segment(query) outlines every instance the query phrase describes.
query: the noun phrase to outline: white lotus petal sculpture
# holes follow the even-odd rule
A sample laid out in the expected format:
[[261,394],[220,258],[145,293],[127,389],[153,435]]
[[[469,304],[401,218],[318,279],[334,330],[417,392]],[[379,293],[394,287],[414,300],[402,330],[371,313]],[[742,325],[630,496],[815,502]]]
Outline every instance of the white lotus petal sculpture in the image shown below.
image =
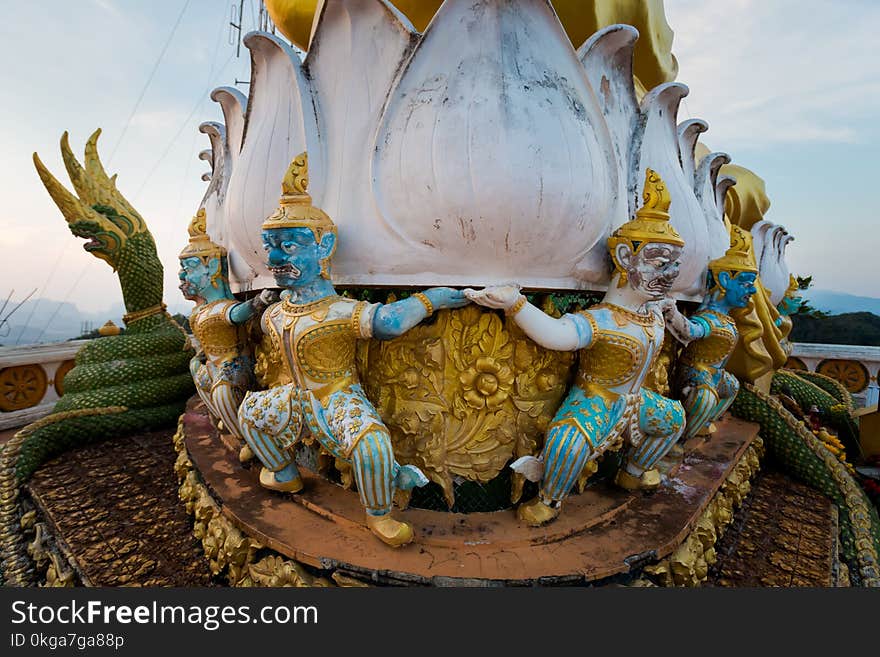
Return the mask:
[[641,145],[637,178],[642,181],[637,191],[641,195],[646,167],[655,170],[665,182],[671,194],[670,221],[685,242],[680,273],[673,288],[681,297],[696,299],[702,297],[710,251],[709,238],[705,216],[696,195],[681,166],[676,118],[679,104],[689,91],[684,84],[672,82],[660,85],[651,91],[643,98],[640,108],[644,123],[643,132],[639,141]]
[[776,306],[781,302],[790,284],[790,271],[785,259],[786,250],[788,245],[794,238],[790,235],[785,227],[766,220],[761,220],[752,227],[751,232],[753,239],[754,249],[763,284],[770,292],[771,303]]
[[491,278],[488,282],[529,279],[523,283],[539,287],[576,287],[572,269],[607,232],[612,219],[618,174],[613,158],[610,136],[584,71],[547,0],[524,0],[515,3],[447,0],[437,13],[414,52],[391,98],[379,131],[373,165],[375,192],[383,221],[399,234],[413,254],[411,271],[396,262],[401,282],[443,282],[461,284]]
[[687,181],[694,187],[698,159],[696,151],[699,137],[708,130],[708,124],[701,119],[690,119],[678,125],[677,132],[682,168]]
[[263,263],[259,224],[276,208],[282,173],[296,153],[309,151],[312,197],[337,221],[341,242],[334,260],[334,279],[337,284],[372,286],[478,285],[516,281],[527,287],[550,289],[604,289],[611,274],[604,246],[608,235],[636,211],[646,167],[657,170],[670,188],[672,223],[687,243],[675,292],[682,299],[702,297],[707,261],[728,246],[721,203],[733,179],[718,176],[717,166],[696,167],[696,140],[708,126],[698,118],[676,125],[678,105],[688,88],[676,82],[658,86],[637,103],[632,73],[633,49],[639,34],[631,26],[613,25],[596,33],[575,52],[548,0],[446,0],[423,35],[386,0],[323,0],[316,16],[309,52],[304,61],[282,39],[258,31],[244,38],[253,63],[249,99],[227,87],[211,95],[222,107],[225,124],[202,124],[212,143],[210,184],[203,203],[212,237],[229,250],[232,289],[242,291],[275,285]]
[[709,249],[709,259],[713,260],[724,256],[729,247],[730,237],[730,231],[724,220],[723,205],[719,207],[717,197],[717,187],[720,167],[730,162],[730,155],[720,152],[713,152],[703,158],[700,162],[695,173],[694,188],[696,196],[703,210],[706,220]]
[[[238,157],[234,160],[222,216],[217,219],[226,224],[224,245],[229,252],[230,279],[236,291],[274,286],[275,282],[263,263],[264,256],[259,225],[276,209],[282,177],[293,157],[302,151],[317,152],[320,145],[313,97],[297,54],[280,38],[265,33],[251,33],[243,40],[251,53],[252,70],[249,101],[244,128],[244,138]],[[322,191],[325,171],[323,158],[315,158],[309,163],[313,182],[310,188],[318,197]],[[212,217],[208,214],[208,226],[212,225]]]

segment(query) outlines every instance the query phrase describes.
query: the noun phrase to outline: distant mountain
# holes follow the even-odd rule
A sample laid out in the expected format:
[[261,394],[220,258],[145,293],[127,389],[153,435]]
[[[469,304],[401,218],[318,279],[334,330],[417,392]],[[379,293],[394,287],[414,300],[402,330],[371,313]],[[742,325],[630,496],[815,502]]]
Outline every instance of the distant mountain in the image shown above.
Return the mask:
[[812,307],[833,314],[869,312],[880,316],[880,298],[859,296],[823,289],[810,289],[802,294],[809,302]]
[[[76,304],[44,298],[27,300],[10,318],[8,322],[0,328],[0,345],[7,346],[41,343],[58,342],[78,337],[86,330],[98,328],[109,320],[122,327],[122,317],[125,312],[123,304],[119,301],[106,310],[99,312],[89,312],[78,309]],[[3,313],[5,317],[17,302],[10,302]]]
[[880,346],[880,316],[869,312],[839,314],[821,318],[799,315],[793,315],[793,328],[789,338],[794,342],[851,345]]

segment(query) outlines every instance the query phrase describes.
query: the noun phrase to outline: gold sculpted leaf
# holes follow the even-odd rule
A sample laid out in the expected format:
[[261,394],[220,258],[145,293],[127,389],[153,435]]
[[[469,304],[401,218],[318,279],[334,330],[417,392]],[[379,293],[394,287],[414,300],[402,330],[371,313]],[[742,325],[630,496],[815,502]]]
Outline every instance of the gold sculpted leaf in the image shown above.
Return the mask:
[[644,209],[653,210],[658,210],[662,212],[668,212],[671,202],[671,197],[665,184],[659,175],[653,170],[649,168],[646,171],[646,176],[643,194]]
[[305,151],[292,160],[282,182],[282,194],[292,196],[307,193],[309,183],[308,170],[308,156]]

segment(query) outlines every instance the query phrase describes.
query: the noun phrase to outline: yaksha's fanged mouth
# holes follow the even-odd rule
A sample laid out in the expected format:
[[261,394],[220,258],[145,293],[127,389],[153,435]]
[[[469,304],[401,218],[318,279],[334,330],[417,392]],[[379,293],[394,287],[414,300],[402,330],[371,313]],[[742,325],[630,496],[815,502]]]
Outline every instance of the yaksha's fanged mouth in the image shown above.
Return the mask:
[[663,276],[654,279],[647,284],[647,287],[650,291],[666,293],[671,289],[674,283],[675,279],[674,277],[667,277]]
[[276,276],[281,275],[286,275],[297,278],[302,274],[301,270],[289,263],[277,266],[269,266],[270,271]]

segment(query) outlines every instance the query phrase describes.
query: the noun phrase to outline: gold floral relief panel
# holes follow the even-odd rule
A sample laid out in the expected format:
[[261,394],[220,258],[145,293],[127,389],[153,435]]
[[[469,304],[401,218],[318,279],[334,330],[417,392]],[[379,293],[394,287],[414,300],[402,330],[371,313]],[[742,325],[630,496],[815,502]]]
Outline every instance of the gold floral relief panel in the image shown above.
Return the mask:
[[[432,323],[422,324],[401,337],[387,342],[373,340],[359,344],[358,365],[364,387],[391,431],[397,461],[420,466],[428,478],[440,485],[451,508],[454,502],[453,476],[484,483],[496,477],[514,457],[537,454],[543,444],[543,433],[558,408],[567,389],[575,354],[549,351],[536,345],[511,321],[502,318],[502,314],[472,306],[461,309],[439,311]],[[515,474],[512,498],[519,499],[524,481]]]

